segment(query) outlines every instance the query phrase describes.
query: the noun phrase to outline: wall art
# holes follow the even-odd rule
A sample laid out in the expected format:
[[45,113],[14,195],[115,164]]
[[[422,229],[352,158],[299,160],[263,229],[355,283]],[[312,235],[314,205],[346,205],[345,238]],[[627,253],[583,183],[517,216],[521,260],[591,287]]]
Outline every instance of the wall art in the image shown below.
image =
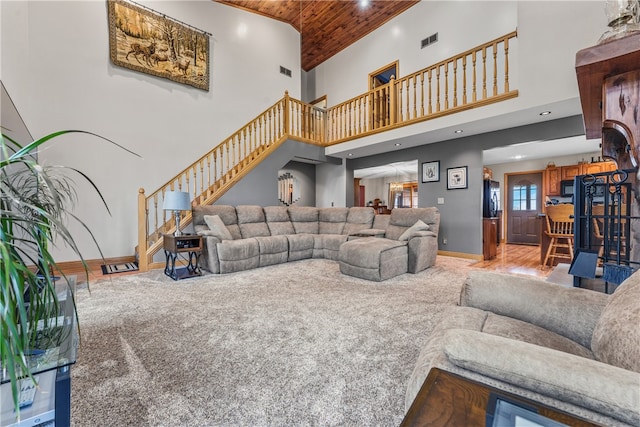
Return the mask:
[[440,179],[440,170],[439,172],[440,165],[440,161],[434,161],[422,163],[422,183],[431,182],[438,182]]
[[447,168],[447,189],[464,189],[468,188],[467,175],[467,166],[463,166],[461,167]]
[[209,47],[209,34],[144,6],[129,1],[119,0],[108,0],[109,47],[111,61],[117,66],[168,79],[208,91],[210,62]]

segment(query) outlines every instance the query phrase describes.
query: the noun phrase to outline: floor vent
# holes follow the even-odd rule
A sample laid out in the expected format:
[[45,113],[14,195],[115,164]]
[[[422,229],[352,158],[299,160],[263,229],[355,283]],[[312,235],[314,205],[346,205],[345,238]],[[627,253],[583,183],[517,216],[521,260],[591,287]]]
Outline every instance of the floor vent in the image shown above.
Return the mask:
[[292,77],[292,72],[291,70],[286,68],[282,66],[280,66],[280,73],[285,75],[289,77]]
[[436,33],[426,38],[421,41],[421,49],[425,48],[425,47],[438,41],[438,33]]

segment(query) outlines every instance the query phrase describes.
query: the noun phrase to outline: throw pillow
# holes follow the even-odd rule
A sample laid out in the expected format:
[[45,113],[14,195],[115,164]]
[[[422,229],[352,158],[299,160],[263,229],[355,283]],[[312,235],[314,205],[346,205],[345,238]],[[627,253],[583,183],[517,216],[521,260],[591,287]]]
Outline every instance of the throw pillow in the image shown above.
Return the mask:
[[231,234],[220,217],[217,215],[205,215],[204,220],[207,225],[212,231],[212,235],[222,240],[234,240]]
[[425,231],[429,230],[429,226],[421,220],[417,220],[415,224],[410,227],[403,233],[399,236],[398,241],[407,241],[414,236],[417,232],[421,231]]

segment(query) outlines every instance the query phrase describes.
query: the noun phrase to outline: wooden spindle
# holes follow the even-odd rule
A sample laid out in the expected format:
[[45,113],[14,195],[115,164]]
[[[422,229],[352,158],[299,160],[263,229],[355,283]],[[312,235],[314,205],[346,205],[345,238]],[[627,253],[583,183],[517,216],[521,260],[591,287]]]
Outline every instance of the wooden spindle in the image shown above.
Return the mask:
[[417,94],[416,90],[417,80],[417,75],[412,76],[413,84],[413,119],[417,118]]
[[497,96],[498,92],[497,77],[497,42],[494,42],[493,45],[493,96]]
[[482,52],[482,64],[483,68],[482,83],[482,99],[486,99],[487,97],[487,92],[486,85],[487,87],[486,62],[486,47],[483,47]]
[[505,65],[504,75],[505,75],[504,79],[505,79],[504,89],[505,93],[509,93],[509,54],[508,56],[509,48],[509,39],[507,36],[504,40]]
[[467,105],[467,66],[466,68],[467,62],[467,57],[466,55],[462,58],[463,76],[463,105]]
[[424,74],[422,71],[420,74],[420,85],[421,89],[420,94],[420,115],[422,118],[425,114],[424,105]]
[[432,106],[432,69],[429,69],[428,72],[428,114],[431,115],[433,111]]
[[457,107],[457,63],[458,63],[457,59],[453,61],[453,69],[454,73],[453,80],[453,108]]
[[445,102],[444,109],[445,111],[449,109],[449,97],[448,86],[449,88],[448,82],[449,62],[445,62],[444,66],[445,74],[444,82],[445,88],[444,87],[445,98]]
[[476,102],[477,100],[477,81],[476,60],[476,52],[475,50],[472,54],[472,60],[473,72],[472,77],[473,75],[472,82],[472,102]]
[[440,69],[441,65],[436,68],[436,90],[437,88],[436,97],[436,112],[440,112]]

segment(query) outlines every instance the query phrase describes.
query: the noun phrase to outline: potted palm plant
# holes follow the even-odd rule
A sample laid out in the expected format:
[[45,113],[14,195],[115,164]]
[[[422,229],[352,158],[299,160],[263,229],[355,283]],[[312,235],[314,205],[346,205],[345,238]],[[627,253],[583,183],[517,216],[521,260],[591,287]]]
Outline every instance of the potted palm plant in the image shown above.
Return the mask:
[[67,226],[67,221],[71,219],[81,224],[91,236],[96,245],[100,249],[89,228],[71,212],[77,200],[74,182],[70,176],[74,174],[89,182],[96,191],[108,212],[107,204],[96,186],[88,176],[76,169],[60,166],[45,167],[38,163],[35,153],[44,143],[65,134],[80,133],[101,138],[135,155],[130,151],[116,143],[91,132],[71,130],[52,133],[23,146],[3,133],[0,137],[0,310],[2,314],[0,321],[0,378],[9,378],[16,414],[19,414],[19,381],[29,378],[33,381],[28,362],[30,354],[40,347],[54,345],[58,337],[42,333],[40,325],[53,319],[58,319],[61,310],[56,289],[56,278],[63,283],[70,283],[57,265],[50,249],[54,242],[62,242],[72,249],[84,265],[87,282],[89,275],[88,266]]

